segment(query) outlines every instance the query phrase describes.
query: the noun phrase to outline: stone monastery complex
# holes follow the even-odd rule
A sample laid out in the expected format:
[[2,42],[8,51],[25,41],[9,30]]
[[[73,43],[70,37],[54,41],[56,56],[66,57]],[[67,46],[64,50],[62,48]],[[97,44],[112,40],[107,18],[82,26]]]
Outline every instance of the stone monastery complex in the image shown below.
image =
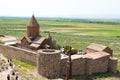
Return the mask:
[[[34,16],[33,14],[27,27],[27,29],[26,36],[23,36],[23,37],[20,42],[20,43],[17,44],[17,47],[12,46],[8,46],[0,45],[0,54],[1,52],[4,56],[8,56],[10,58],[14,58],[25,62],[36,66],[37,68],[37,72],[41,75],[48,78],[58,78],[62,76],[66,76],[66,72],[68,56],[60,51],[61,50],[56,50],[54,44],[55,46],[55,39],[54,41],[52,37],[49,33],[46,37],[42,37],[39,33],[41,32],[39,30],[40,26]],[[112,51],[109,47],[98,44],[92,43],[86,49],[85,54],[77,54],[71,55],[72,67],[72,75],[92,75],[93,73],[108,72],[116,73],[117,71],[117,59],[112,57],[113,52]]]

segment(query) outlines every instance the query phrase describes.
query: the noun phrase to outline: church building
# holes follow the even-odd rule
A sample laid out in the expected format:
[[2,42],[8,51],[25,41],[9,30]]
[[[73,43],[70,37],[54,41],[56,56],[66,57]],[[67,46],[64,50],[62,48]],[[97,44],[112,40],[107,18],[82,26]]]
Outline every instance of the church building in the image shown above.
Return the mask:
[[26,36],[24,36],[21,40],[19,44],[18,42],[18,47],[28,48],[34,50],[43,49],[47,49],[47,48],[51,49],[56,48],[54,46],[55,42],[52,38],[50,34],[49,33],[46,37],[42,37],[40,34],[40,30],[39,32],[40,28],[40,26],[34,16],[33,14],[27,26]]

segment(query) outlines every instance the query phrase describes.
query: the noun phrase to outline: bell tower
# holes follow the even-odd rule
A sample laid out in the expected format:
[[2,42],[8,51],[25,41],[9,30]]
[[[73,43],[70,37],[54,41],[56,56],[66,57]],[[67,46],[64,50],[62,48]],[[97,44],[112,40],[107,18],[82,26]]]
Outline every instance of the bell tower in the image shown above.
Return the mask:
[[38,36],[39,36],[39,27],[40,27],[36,19],[35,18],[33,14],[27,26],[27,37],[31,38],[29,39],[33,39]]

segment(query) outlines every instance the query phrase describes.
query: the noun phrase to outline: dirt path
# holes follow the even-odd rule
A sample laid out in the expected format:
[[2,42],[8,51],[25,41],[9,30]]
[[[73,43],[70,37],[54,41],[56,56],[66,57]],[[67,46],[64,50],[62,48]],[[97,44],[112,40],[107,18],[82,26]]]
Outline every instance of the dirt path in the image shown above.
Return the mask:
[[7,70],[0,72],[0,80],[7,80],[7,75],[11,73],[13,70],[14,69],[9,66]]
[[0,37],[0,41],[4,42],[15,41],[17,40],[17,38],[12,36],[3,36],[5,37]]

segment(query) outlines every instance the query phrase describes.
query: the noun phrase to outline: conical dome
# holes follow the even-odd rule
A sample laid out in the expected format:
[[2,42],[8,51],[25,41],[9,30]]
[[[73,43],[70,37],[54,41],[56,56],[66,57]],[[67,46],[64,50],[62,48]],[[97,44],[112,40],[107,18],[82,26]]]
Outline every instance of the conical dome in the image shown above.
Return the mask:
[[50,36],[50,32],[46,37],[48,39],[52,39],[51,34]]
[[28,24],[29,27],[39,27],[39,25],[37,21],[34,16],[33,14]]

